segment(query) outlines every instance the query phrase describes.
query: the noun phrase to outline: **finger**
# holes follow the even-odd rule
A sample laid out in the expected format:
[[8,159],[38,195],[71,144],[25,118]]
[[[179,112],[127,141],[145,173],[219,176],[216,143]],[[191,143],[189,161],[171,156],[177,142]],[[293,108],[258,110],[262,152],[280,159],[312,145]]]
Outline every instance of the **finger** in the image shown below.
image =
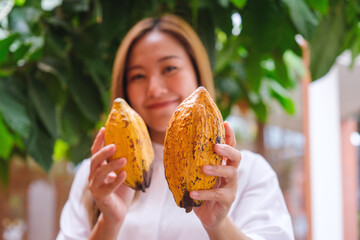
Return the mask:
[[118,187],[120,187],[121,184],[123,184],[126,178],[126,171],[121,171],[117,176],[113,182],[106,187],[105,194],[108,193],[114,192]]
[[228,145],[224,144],[216,144],[214,148],[216,152],[217,153],[222,156],[227,158],[226,165],[236,167],[234,168],[238,168],[239,165],[241,160],[241,152],[234,148]]
[[236,191],[232,189],[220,188],[216,188],[218,189],[203,190],[191,191],[190,193],[190,197],[195,200],[215,201],[220,203],[224,203],[228,205],[232,204],[232,203],[235,199],[236,195]]
[[212,176],[223,177],[226,183],[232,183],[230,182],[237,183],[237,172],[236,168],[232,166],[216,165],[206,165],[202,167],[202,171],[207,175]]
[[225,144],[229,145],[233,147],[235,147],[236,143],[236,140],[234,132],[232,128],[228,122],[224,122],[225,134]]
[[100,167],[104,161],[113,155],[116,151],[116,146],[113,144],[111,144],[104,147],[93,155],[91,158],[91,162],[89,179],[91,178],[90,175],[92,175],[96,170],[96,169]]
[[104,132],[105,128],[103,126],[99,131],[95,139],[91,148],[91,152],[93,156],[96,152],[97,152],[103,147],[104,143]]
[[124,167],[126,163],[126,159],[125,158],[121,158],[110,162],[107,164],[100,167],[95,171],[94,176],[94,177],[91,182],[92,187],[96,187],[95,188],[102,186],[105,182],[105,180],[110,173],[122,168],[123,167]]

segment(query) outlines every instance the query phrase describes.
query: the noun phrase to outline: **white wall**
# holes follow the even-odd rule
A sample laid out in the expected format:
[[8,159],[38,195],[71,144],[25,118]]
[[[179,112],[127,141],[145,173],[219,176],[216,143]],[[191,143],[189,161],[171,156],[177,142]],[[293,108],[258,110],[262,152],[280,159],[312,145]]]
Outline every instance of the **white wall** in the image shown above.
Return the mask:
[[326,239],[331,240],[339,240],[343,239],[342,191],[341,165],[340,120],[338,70],[335,66],[326,76],[312,83],[309,88],[309,116],[310,138],[310,169],[311,184],[312,226],[312,240],[322,240]]

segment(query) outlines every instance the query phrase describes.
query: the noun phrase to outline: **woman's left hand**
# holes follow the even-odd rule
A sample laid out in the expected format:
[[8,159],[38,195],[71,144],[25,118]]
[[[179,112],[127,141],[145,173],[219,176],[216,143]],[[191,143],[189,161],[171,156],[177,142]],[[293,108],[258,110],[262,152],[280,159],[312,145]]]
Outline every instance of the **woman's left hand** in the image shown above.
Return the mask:
[[219,229],[227,221],[225,221],[231,206],[235,199],[238,185],[237,169],[241,159],[241,153],[234,148],[236,144],[235,136],[233,131],[229,124],[225,121],[224,125],[225,129],[225,144],[217,144],[215,147],[215,151],[225,159],[226,163],[225,165],[205,165],[202,169],[205,174],[218,177],[217,185],[213,189],[207,190],[191,191],[190,197],[196,200],[204,200],[204,203],[199,207],[193,209],[206,230]]

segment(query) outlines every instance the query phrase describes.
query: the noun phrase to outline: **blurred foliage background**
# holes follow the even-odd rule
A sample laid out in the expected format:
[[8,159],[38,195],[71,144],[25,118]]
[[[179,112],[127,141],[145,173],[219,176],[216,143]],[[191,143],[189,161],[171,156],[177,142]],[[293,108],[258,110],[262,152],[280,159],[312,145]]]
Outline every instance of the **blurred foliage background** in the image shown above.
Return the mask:
[[266,122],[270,101],[276,99],[287,113],[293,114],[296,110],[289,93],[297,84],[303,73],[301,51],[295,37],[300,34],[309,44],[311,53],[311,63],[310,68],[312,79],[316,80],[328,72],[337,57],[345,50],[351,50],[353,59],[360,53],[360,2],[356,0],[218,0],[214,1],[198,0],[138,0],[134,1],[90,0],[0,0],[0,174],[1,182],[7,184],[9,163],[12,154],[18,154],[24,157],[31,156],[44,170],[49,170],[53,162],[63,159],[67,159],[76,163],[89,156],[94,131],[102,124],[109,109],[109,93],[112,65],[116,50],[122,38],[129,28],[139,20],[149,16],[159,16],[164,13],[172,13],[180,15],[190,23],[198,33],[206,46],[213,68],[217,94],[217,102],[225,119],[229,115],[232,107],[236,104],[249,107],[261,122]]

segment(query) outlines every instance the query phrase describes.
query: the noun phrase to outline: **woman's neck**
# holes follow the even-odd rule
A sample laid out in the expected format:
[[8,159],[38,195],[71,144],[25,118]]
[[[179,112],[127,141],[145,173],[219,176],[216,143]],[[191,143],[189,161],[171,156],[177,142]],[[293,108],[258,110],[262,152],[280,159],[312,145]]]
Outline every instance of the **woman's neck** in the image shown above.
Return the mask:
[[151,131],[150,129],[150,136],[152,141],[156,143],[163,144],[164,144],[165,134],[165,132]]

